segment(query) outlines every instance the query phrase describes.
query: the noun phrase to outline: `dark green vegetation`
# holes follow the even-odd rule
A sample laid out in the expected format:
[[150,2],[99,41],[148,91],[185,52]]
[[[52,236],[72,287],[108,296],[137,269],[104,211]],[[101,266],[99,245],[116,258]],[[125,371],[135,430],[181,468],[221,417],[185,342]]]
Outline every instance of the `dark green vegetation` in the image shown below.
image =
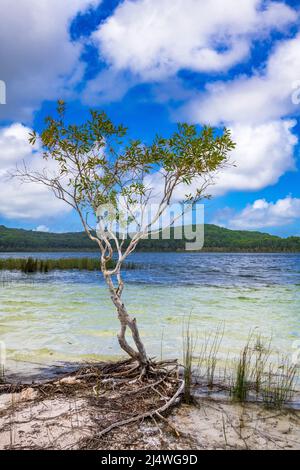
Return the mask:
[[0,251],[8,252],[12,251],[23,252],[30,251],[34,252],[39,251],[82,251],[96,251],[96,245],[90,241],[84,232],[72,233],[50,233],[8,228],[4,226],[0,226]]
[[[230,230],[213,225],[205,224],[205,241],[203,251],[230,252],[300,252],[300,237],[296,237],[282,238],[259,232]],[[67,251],[97,251],[97,245],[90,240],[84,232],[64,233],[49,233],[16,229],[11,229],[0,225],[0,251],[5,252],[10,252]],[[157,240],[147,239],[141,240],[137,247],[137,251],[181,251],[185,249],[185,240],[174,239],[174,229],[172,229],[170,240]]]
[[[70,270],[72,269],[94,271],[95,270],[100,270],[100,260],[97,258],[90,258],[86,257],[80,258],[41,259],[35,259],[31,257],[27,258],[12,258],[0,259],[0,270],[19,270],[25,273],[30,273],[41,272],[46,273],[52,270]],[[126,263],[124,266],[125,269],[134,269],[135,265],[132,263]],[[108,263],[109,270],[110,269],[114,268],[115,263],[111,259]]]

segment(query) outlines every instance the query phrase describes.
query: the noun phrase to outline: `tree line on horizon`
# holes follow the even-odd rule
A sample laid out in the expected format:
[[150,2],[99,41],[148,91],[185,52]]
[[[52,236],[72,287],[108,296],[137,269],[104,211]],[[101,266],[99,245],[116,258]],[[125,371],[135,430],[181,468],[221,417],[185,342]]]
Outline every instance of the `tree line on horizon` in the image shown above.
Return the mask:
[[[206,223],[205,228],[205,235],[203,251],[213,251],[220,252],[224,251],[243,252],[249,251],[254,252],[300,252],[300,237],[293,236],[284,238],[260,232],[231,230]],[[39,251],[70,251],[74,250],[89,251],[95,251],[95,246],[86,236],[84,232],[56,233],[42,232],[20,229],[7,228],[1,225],[0,230],[0,251],[4,252]],[[185,239],[179,240],[174,238],[174,231],[171,227],[171,235],[170,239],[147,239],[141,240],[138,251],[181,251],[185,250]]]

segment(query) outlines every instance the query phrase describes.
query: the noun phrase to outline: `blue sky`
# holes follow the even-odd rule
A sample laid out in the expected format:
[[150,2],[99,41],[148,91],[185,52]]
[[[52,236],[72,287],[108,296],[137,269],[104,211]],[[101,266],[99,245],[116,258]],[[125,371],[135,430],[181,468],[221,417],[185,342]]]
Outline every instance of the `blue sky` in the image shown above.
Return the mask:
[[29,129],[42,129],[44,116],[54,111],[56,99],[63,98],[69,103],[69,119],[76,121],[84,120],[90,107],[104,109],[114,121],[129,126],[130,135],[150,142],[156,133],[169,135],[178,121],[229,127],[237,144],[233,157],[236,166],[221,172],[211,192],[214,197],[206,203],[205,221],[236,229],[260,230],[284,236],[300,235],[299,135],[300,95],[300,1],[228,0],[64,0],[18,0],[18,8],[14,11],[9,0],[1,0],[2,24],[0,34],[0,79],[6,83],[6,104],[0,104],[0,225],[57,231],[80,230],[80,224],[76,217],[41,187],[25,186],[7,179],[6,172],[23,160],[39,166],[38,157],[33,155],[27,140]]

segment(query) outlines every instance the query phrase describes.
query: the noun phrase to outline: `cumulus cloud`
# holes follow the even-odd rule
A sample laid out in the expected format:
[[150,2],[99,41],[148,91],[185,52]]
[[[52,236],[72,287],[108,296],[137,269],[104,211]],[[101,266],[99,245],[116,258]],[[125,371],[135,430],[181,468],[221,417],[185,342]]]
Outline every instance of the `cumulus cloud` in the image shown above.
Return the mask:
[[[40,149],[38,143],[33,149],[28,140],[28,134],[32,130],[18,122],[6,127],[0,128],[0,185],[3,188],[0,193],[0,212],[1,216],[11,219],[32,220],[45,219],[49,217],[62,214],[70,211],[68,206],[55,198],[52,192],[42,185],[31,183],[27,183],[21,184],[19,180],[9,178],[9,172],[14,169],[17,164],[22,164],[23,160],[30,167],[35,170],[42,170],[45,165],[43,160],[39,154]],[[49,167],[49,161],[46,166]]]
[[[296,123],[293,119],[284,121],[275,121],[256,126],[249,126],[242,124],[235,124],[232,128],[232,138],[236,143],[236,147],[230,156],[230,165],[224,168],[214,175],[214,185],[209,188],[208,192],[215,196],[219,196],[231,191],[256,191],[270,185],[275,184],[284,173],[290,170],[295,170],[294,153],[294,149],[298,142],[297,137],[291,132]],[[183,200],[185,195],[201,186],[201,182],[196,178],[191,185],[180,185],[176,190],[174,196],[175,200]],[[155,187],[157,191],[161,191],[163,187],[163,181],[159,173],[147,177],[151,185]]]
[[[253,39],[265,37],[273,30],[281,30],[297,20],[297,13],[283,2],[256,0],[202,0],[136,0],[125,0],[105,22],[101,23],[92,38],[99,49],[99,53],[109,66],[110,77],[108,82],[116,84],[120,80],[123,94],[131,86],[139,82],[152,81],[161,81],[173,76],[180,70],[187,69],[199,72],[217,72],[226,70],[245,59],[249,53]],[[105,86],[107,75],[106,71],[90,82],[85,93],[85,98],[90,101],[95,99],[99,90],[98,99],[103,99],[103,85],[106,92],[106,98],[115,100],[115,86]],[[125,75],[129,70],[131,77]]]
[[251,76],[240,76],[231,81],[210,83],[202,93],[190,100],[184,111],[184,115],[196,122],[203,122],[218,126],[224,124],[231,129],[237,146],[233,154],[237,167],[229,169],[221,173],[215,190],[218,195],[230,190],[256,190],[277,182],[280,176],[288,170],[293,169],[293,157],[297,139],[293,132],[293,127],[297,122],[289,119],[289,115],[299,113],[300,108],[295,106],[295,99],[297,92],[295,79],[300,76],[300,33],[295,38],[283,41],[278,44],[270,55],[264,68],[259,71],[254,71]]
[[210,83],[202,93],[186,106],[186,112],[194,120],[208,122],[213,125],[218,125],[222,123],[241,122],[255,124],[277,119],[298,111],[293,96],[297,96],[297,92],[294,88],[300,76],[300,33],[294,38],[280,42],[270,56],[264,69],[256,72],[251,77],[241,76],[231,81]]
[[13,3],[9,0],[1,0],[0,56],[0,79],[6,83],[6,105],[0,107],[0,118],[27,121],[31,119],[33,113],[40,105],[43,100],[52,100],[61,97],[70,97],[75,84],[79,81],[83,73],[83,65],[80,61],[82,44],[70,41],[69,26],[71,21],[77,13],[84,10],[90,6],[98,4],[101,0],[19,0]]
[[252,204],[247,205],[240,213],[233,213],[227,209],[214,220],[214,223],[226,226],[233,229],[257,229],[267,227],[276,227],[290,224],[300,217],[300,199],[288,196],[283,199],[280,199],[275,202],[269,202],[264,199],[258,199]]
[[94,34],[94,39],[98,44],[102,54],[116,69],[129,69],[147,79],[158,79],[171,75],[184,68],[202,71],[213,71],[226,69],[239,61],[246,56],[249,51],[252,36],[256,37],[269,31],[273,28],[279,29],[296,20],[297,16],[294,10],[281,2],[268,2],[263,9],[264,2],[260,0],[229,0],[225,2],[221,0],[162,0],[158,2],[154,0],[142,0],[136,1],[126,0],[117,8],[115,12]]
[[[231,158],[238,166],[224,170],[216,177],[217,184],[212,191],[217,195],[233,190],[256,190],[277,182],[282,174],[294,168],[293,153],[297,140],[292,131],[295,122],[287,117],[295,107],[291,99],[293,85],[300,76],[300,36],[280,42],[273,51],[263,69],[256,71],[250,76],[241,76],[229,81],[209,83],[203,93],[192,95],[191,91],[179,89],[175,74],[184,69],[200,72],[223,72],[247,58],[254,40],[265,38],[274,30],[283,30],[298,20],[297,12],[281,1],[247,0],[159,0],[124,0],[107,20],[99,25],[92,38],[108,68],[88,84],[83,96],[85,101],[94,104],[102,100],[120,100],[130,86],[147,81],[168,85],[158,90],[157,95],[162,102],[170,92],[170,80],[173,80],[173,93],[182,93],[182,100],[190,100],[185,110],[187,119],[219,125],[224,123],[231,128],[237,147]],[[7,105],[0,107],[0,117],[28,122],[43,100],[72,96],[75,86],[83,76],[84,66],[80,60],[83,44],[71,41],[68,30],[71,21],[79,11],[100,3],[100,0],[19,0],[17,16],[9,0],[1,0],[0,56],[0,79],[5,80],[7,87]],[[0,180],[7,190],[0,197],[0,213],[6,217],[41,219],[47,210],[48,215],[58,214],[68,209],[43,187],[6,180],[6,171],[23,159],[33,161],[35,152],[27,142],[28,128],[16,123],[0,129]],[[187,192],[185,188],[179,188],[178,199]]]
[[[176,80],[178,70],[187,69],[199,72],[224,71],[247,57],[254,39],[265,37],[273,30],[283,29],[298,19],[297,12],[282,2],[251,0],[240,1],[234,0],[212,0],[208,1],[190,0],[158,1],[154,0],[125,0],[92,36],[102,56],[110,66],[89,84],[85,92],[85,101],[96,102],[105,98],[110,100],[119,99],[129,87],[142,81],[156,82],[156,98],[166,102],[171,92],[188,102],[181,117],[199,123],[209,123],[217,126],[225,124],[231,129],[237,146],[231,157],[237,166],[222,171],[216,178],[216,185],[212,191],[216,196],[234,190],[257,190],[274,183],[287,171],[294,168],[293,152],[298,140],[293,133],[294,121],[285,117],[296,107],[292,103],[293,84],[300,73],[300,36],[280,42],[271,54],[263,70],[256,71],[250,76],[241,76],[231,81],[209,83],[204,91],[199,94],[182,89]],[[184,186],[177,190],[177,200],[189,192]]]
[[236,147],[229,158],[235,166],[230,166],[222,170],[215,178],[216,185],[212,188],[213,194],[218,195],[223,194],[231,190],[258,190],[272,184],[275,184],[286,171],[295,169],[294,156],[294,150],[298,140],[296,136],[292,133],[292,129],[296,125],[296,121],[292,120],[282,121],[278,120],[255,126],[250,126],[242,124],[235,124],[231,127],[233,140],[236,142]]

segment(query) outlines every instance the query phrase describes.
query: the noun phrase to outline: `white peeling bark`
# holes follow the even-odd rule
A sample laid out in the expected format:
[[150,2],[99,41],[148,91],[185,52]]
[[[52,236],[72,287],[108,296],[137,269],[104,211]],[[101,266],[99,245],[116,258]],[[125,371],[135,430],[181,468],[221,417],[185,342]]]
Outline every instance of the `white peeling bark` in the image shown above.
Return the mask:
[[[141,340],[136,320],[129,315],[121,297],[123,289],[123,282],[120,276],[120,273],[117,273],[118,283],[118,288],[116,289],[112,282],[111,275],[104,271],[103,274],[111,295],[111,299],[116,308],[121,327],[118,336],[118,340],[121,348],[132,358],[138,360],[143,367],[147,367],[148,363],[148,360],[145,348]],[[126,331],[128,327],[131,332],[133,340],[137,349],[137,351],[131,347],[127,341],[126,336]]]

